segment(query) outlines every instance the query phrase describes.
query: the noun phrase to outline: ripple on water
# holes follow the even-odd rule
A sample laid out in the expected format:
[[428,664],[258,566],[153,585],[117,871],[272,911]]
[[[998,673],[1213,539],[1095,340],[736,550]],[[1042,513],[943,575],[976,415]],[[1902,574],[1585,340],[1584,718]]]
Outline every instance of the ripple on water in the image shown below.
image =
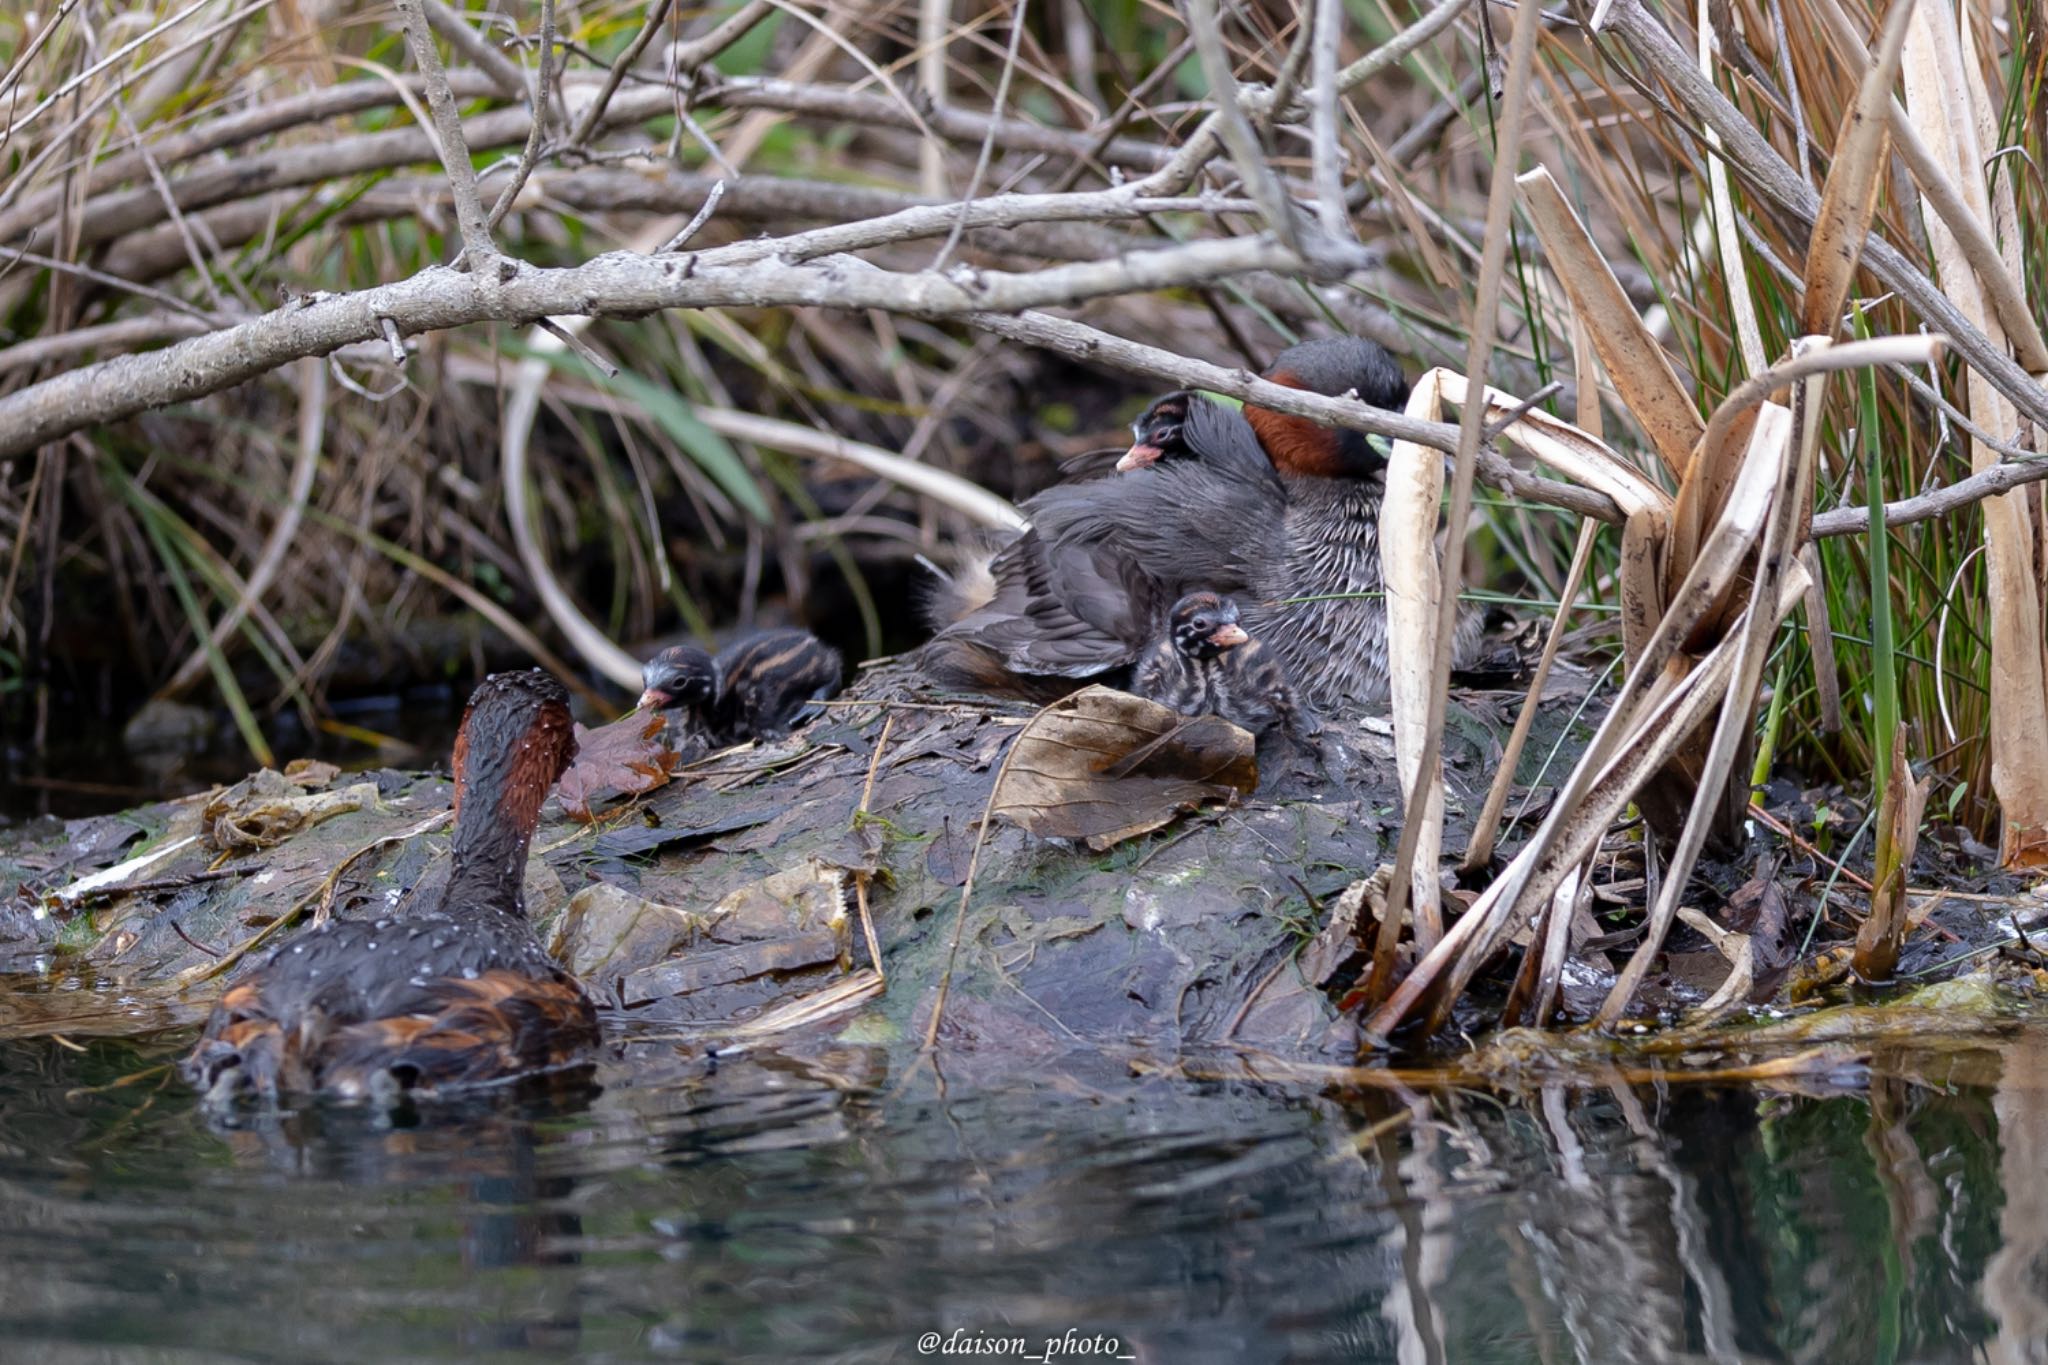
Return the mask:
[[1863,1081],[1813,1094],[1711,1085],[1563,1085],[1520,1093],[1452,1089],[1356,1091],[1134,1075],[1121,1063],[1083,1059],[1000,1084],[939,1086],[930,1067],[891,1075],[880,1052],[828,1045],[707,1063],[700,1048],[637,1041],[595,1070],[390,1120],[320,1104],[216,1129],[166,1072],[117,1083],[175,1058],[190,1031],[150,1041],[0,1041],[0,1341],[41,1351],[199,1352],[294,1360],[541,1358],[912,1359],[922,1332],[1111,1333],[1141,1360],[1800,1358],[1960,1360],[2041,1339],[2048,1326],[2048,1119],[2044,1035],[2027,1031],[1953,1051],[1880,1051]]

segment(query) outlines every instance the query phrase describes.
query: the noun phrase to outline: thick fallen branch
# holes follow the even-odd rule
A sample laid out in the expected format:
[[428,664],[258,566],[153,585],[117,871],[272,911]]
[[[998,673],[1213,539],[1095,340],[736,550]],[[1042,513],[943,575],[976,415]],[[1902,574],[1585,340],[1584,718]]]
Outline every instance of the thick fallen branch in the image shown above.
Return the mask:
[[1184,287],[1251,271],[1298,271],[1304,264],[1277,243],[1262,237],[1209,241],[1021,274],[955,269],[944,274],[888,272],[839,256],[791,266],[777,256],[730,266],[722,261],[760,254],[753,242],[692,255],[651,257],[617,251],[571,268],[541,269],[504,260],[488,277],[435,267],[397,284],[291,304],[241,325],[142,355],[118,356],[0,397],[0,460],[15,457],[68,432],[221,391],[297,359],[380,337],[387,318],[406,336],[489,321],[532,323],[554,315],[631,316],[669,308],[812,306],[946,316],[989,310],[1012,311],[1114,294]]

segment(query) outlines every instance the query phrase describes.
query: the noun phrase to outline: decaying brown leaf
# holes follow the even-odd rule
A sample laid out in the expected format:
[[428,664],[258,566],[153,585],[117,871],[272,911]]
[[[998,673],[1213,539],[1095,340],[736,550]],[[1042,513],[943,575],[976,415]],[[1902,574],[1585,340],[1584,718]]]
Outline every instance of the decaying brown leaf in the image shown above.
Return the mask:
[[374,783],[358,783],[342,789],[312,792],[277,771],[265,768],[249,778],[212,796],[204,810],[201,822],[209,845],[223,852],[240,853],[272,847],[299,832],[337,814],[376,807],[378,791]]
[[[569,902],[550,950],[601,996],[631,1006],[753,982],[808,968],[825,968],[844,963],[849,955],[853,882],[848,872],[809,858],[803,863],[742,887],[707,909],[691,909],[652,902],[604,882],[584,889]],[[760,1004],[759,992],[751,990],[730,996],[730,1006],[715,997],[701,1002],[691,1013],[727,1015]]]
[[1370,876],[1353,882],[1333,901],[1327,923],[1302,953],[1298,964],[1304,981],[1323,988],[1345,971],[1358,971],[1368,959],[1364,947],[1368,926],[1377,922],[1386,910],[1386,891],[1392,868],[1383,865]]
[[1217,716],[1186,717],[1162,706],[1103,686],[1093,686],[1044,708],[1018,736],[992,803],[992,813],[1038,836],[1080,839],[1097,852],[1167,824],[1178,814],[1207,802],[1250,795],[1258,785],[1253,736]]
[[578,758],[560,780],[558,789],[564,811],[585,824],[595,821],[593,806],[618,796],[643,793],[667,785],[680,763],[680,755],[663,741],[665,722],[659,711],[637,712],[593,731],[577,725]]
[[297,758],[287,763],[283,771],[284,779],[293,785],[308,790],[327,788],[342,771],[337,765],[321,760],[306,758]]

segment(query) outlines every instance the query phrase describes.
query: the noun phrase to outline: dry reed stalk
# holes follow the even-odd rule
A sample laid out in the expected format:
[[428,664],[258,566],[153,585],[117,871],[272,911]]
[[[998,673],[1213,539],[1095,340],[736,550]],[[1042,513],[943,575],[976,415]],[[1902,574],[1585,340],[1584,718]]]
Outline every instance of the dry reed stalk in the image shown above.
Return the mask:
[[[1362,998],[1378,1003],[1392,987],[1395,953],[1403,910],[1415,880],[1428,879],[1428,901],[1418,902],[1414,917],[1419,944],[1423,935],[1440,942],[1441,926],[1434,893],[1442,834],[1441,742],[1458,604],[1458,588],[1485,403],[1469,402],[1463,406],[1447,523],[1448,533],[1436,594],[1436,619],[1408,622],[1408,638],[1396,637],[1394,619],[1389,620],[1388,653],[1407,651],[1432,659],[1428,695],[1418,699],[1408,688],[1405,708],[1397,697],[1396,746],[1419,744],[1410,782],[1404,783],[1404,822],[1387,894],[1387,901]],[[1484,394],[1492,357],[1502,279],[1509,243],[1531,65],[1542,18],[1534,0],[1520,0],[1515,13],[1494,161],[1466,373]]]
[[[2008,865],[2048,864],[2048,666],[2042,630],[2042,581],[2035,562],[2034,510],[2023,496],[2003,495],[1983,503],[1990,603],[1992,780],[2004,822],[2001,856]],[[1950,9],[1925,2],[1915,8],[1905,47],[1906,108],[1939,164],[1961,168],[1958,188],[1971,215],[1987,225],[1992,217],[1976,114]],[[1981,279],[1957,235],[1938,214],[1923,208],[1923,219],[1941,283],[1973,326],[2000,340],[2004,334]],[[2012,396],[1973,365],[1967,380],[1970,416],[1983,427],[2005,434],[2018,428],[2020,415]],[[1972,473],[1983,473],[2000,462],[1997,453],[1972,438]]]

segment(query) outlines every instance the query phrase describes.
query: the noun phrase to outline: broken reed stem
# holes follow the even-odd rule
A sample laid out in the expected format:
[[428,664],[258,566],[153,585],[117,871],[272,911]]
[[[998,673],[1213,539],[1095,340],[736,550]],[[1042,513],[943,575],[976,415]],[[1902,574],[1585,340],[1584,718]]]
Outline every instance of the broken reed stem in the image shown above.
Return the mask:
[[[855,876],[857,906],[873,970],[886,981],[879,945],[870,910],[867,892],[869,874],[864,870],[857,870]],[[896,717],[895,711],[885,711],[883,726],[878,736],[864,782],[856,817],[856,826],[862,823],[869,812],[880,762]]]
[[1472,833],[1462,865],[1466,872],[1477,872],[1491,862],[1500,832],[1501,815],[1553,664],[1557,656],[1598,537],[1599,523],[1587,518],[1581,522],[1578,540],[1543,651],[1533,671],[1522,707],[1502,754],[1498,769]]
[[[1542,16],[1533,0],[1518,0],[1510,49],[1506,91],[1500,113],[1480,270],[1473,306],[1473,323],[1467,362],[1468,400],[1463,406],[1448,518],[1450,541],[1443,554],[1427,726],[1413,789],[1406,793],[1405,816],[1364,998],[1376,1007],[1391,991],[1402,912],[1409,897],[1412,871],[1425,822],[1431,817],[1430,792],[1441,785],[1440,754],[1462,563],[1463,528],[1469,519],[1476,459],[1485,422],[1485,385],[1491,363],[1501,285],[1507,257],[1530,72]],[[1417,936],[1421,941],[1424,927],[1418,919]]]

